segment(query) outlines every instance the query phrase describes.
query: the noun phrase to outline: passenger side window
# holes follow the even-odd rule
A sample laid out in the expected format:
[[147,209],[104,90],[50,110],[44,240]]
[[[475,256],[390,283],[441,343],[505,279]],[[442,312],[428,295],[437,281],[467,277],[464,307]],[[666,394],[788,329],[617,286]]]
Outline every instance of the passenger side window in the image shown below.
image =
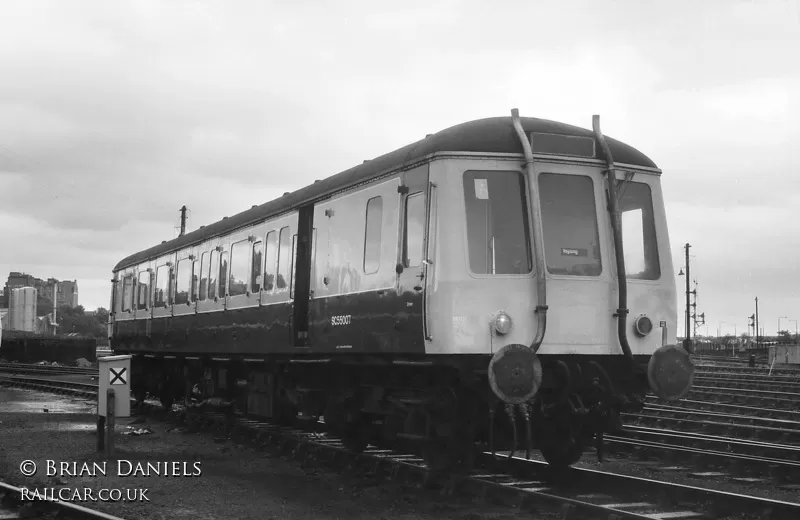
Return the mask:
[[594,189],[593,181],[589,176],[542,173],[539,177],[544,244],[547,267],[548,271],[553,274],[581,276],[599,276],[602,270]]
[[622,189],[623,196],[620,201],[621,223],[626,274],[627,278],[635,279],[656,280],[661,276],[652,198],[650,186],[644,183],[628,181]]
[[267,234],[266,241],[266,261],[264,287],[264,291],[271,291],[274,289],[275,279],[277,268],[278,248],[277,235],[275,231],[271,231]]
[[192,277],[192,267],[193,263],[191,259],[186,258],[178,261],[177,268],[175,299],[175,304],[184,304],[188,302],[190,298],[190,292]]
[[251,279],[252,287],[251,292],[256,293],[261,290],[262,280],[263,254],[263,243],[260,241],[253,243]]
[[122,284],[122,290],[121,309],[123,312],[132,311],[133,291],[133,277],[130,275],[123,277]]
[[203,252],[201,258],[201,264],[199,276],[200,276],[199,291],[199,300],[202,301],[206,300],[208,296],[208,292],[209,260],[209,252]]
[[199,273],[199,268],[200,262],[195,259],[192,263],[192,271],[191,294],[191,301],[197,301],[198,297]]
[[136,308],[138,310],[146,310],[149,304],[150,288],[150,281],[151,275],[149,271],[144,271],[139,273],[137,287],[137,295],[138,293]]
[[212,299],[218,297],[218,293],[217,278],[219,274],[220,260],[218,251],[215,248],[211,253],[210,257],[209,274],[209,280],[208,284],[209,288],[209,298]]
[[364,256],[363,267],[365,274],[371,274],[379,271],[380,261],[381,238],[382,226],[382,197],[378,196],[367,201],[365,227]]
[[424,253],[423,248],[425,229],[424,231],[425,219],[425,200],[422,191],[408,196],[406,200],[405,215],[404,258],[404,263],[405,267],[415,267],[420,265],[423,259]]
[[220,252],[219,286],[218,295],[219,298],[223,298],[227,295],[228,279],[228,251]]
[[229,295],[233,296],[245,294],[248,290],[248,277],[250,269],[250,253],[249,248],[250,244],[249,240],[244,240],[234,244],[231,249]]
[[165,265],[157,267],[156,276],[155,289],[153,306],[156,307],[166,306],[168,302],[169,290],[169,266]]
[[290,275],[290,259],[291,243],[290,227],[283,227],[280,231],[279,239],[278,262],[278,272],[276,285],[277,289],[283,289],[287,287],[287,281]]

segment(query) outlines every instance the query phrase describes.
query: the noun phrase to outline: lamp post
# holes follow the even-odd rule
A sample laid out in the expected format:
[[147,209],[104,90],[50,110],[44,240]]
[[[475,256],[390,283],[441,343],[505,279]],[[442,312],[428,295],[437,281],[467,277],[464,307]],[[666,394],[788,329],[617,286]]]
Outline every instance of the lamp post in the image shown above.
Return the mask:
[[784,316],[782,317],[778,317],[778,324],[776,334],[776,338],[779,338],[780,328],[780,320],[783,319],[787,319],[789,318]]

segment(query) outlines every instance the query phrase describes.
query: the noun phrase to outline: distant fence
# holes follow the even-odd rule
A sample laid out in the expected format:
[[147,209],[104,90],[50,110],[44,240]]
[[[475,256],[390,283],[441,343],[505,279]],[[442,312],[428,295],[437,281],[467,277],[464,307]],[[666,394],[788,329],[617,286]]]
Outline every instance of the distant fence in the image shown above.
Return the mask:
[[95,338],[82,336],[50,335],[45,335],[28,332],[11,330],[4,330],[0,350],[0,358],[9,361],[15,361],[23,363],[34,363],[42,361],[55,362],[62,364],[74,364],[78,358],[84,358],[92,362],[96,361],[97,342]]

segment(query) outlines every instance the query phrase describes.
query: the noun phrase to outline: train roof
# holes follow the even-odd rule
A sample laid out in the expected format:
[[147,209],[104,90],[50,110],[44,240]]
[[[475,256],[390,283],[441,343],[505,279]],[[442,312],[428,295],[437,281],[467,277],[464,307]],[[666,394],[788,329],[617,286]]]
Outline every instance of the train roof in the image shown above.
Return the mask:
[[[311,202],[322,199],[336,192],[361,183],[369,181],[405,164],[410,163],[437,152],[509,153],[522,154],[522,149],[510,116],[481,119],[460,124],[446,129],[413,143],[278,198],[196,230],[179,237],[126,257],[115,266],[113,272],[165,254],[285,212]],[[536,133],[593,138],[593,131],[553,121],[528,117],[520,119],[526,134]],[[654,162],[633,147],[606,136],[606,140],[616,163],[656,168]]]

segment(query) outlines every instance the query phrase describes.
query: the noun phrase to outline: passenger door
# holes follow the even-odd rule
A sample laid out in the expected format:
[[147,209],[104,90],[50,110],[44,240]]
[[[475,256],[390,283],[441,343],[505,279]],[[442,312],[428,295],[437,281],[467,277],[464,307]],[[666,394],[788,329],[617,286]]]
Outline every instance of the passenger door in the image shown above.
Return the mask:
[[425,352],[425,340],[424,319],[426,278],[428,274],[426,267],[426,239],[429,210],[428,197],[428,164],[401,174],[401,185],[398,189],[400,196],[401,218],[397,266],[397,303],[395,327],[403,350],[421,353]]

